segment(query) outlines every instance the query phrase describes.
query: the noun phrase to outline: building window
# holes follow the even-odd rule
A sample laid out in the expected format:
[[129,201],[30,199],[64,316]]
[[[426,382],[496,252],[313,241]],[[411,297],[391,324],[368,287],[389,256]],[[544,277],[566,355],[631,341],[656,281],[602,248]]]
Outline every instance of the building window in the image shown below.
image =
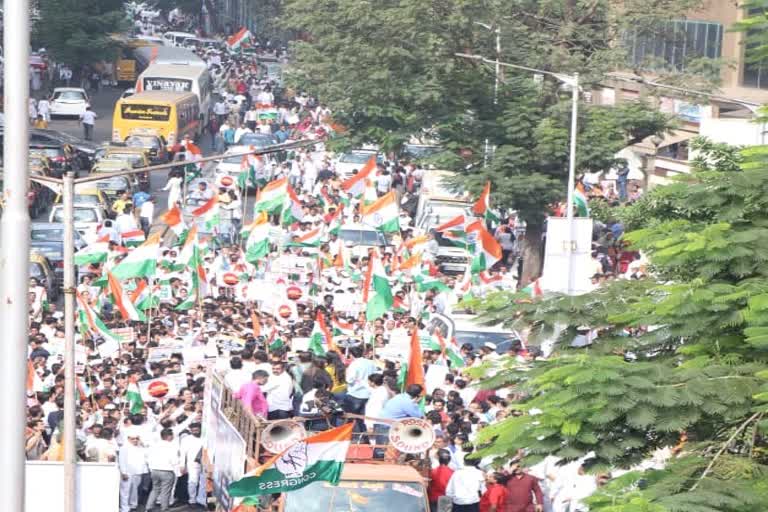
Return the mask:
[[[765,54],[765,33],[761,23],[760,27],[747,29],[745,33],[744,60],[743,76],[742,82],[744,87],[752,87],[764,89],[768,89],[768,61],[760,57],[760,54]],[[747,11],[747,17],[762,15],[765,16],[762,8],[752,8]]]
[[635,67],[650,68],[668,67],[683,72],[691,59],[704,58],[716,59],[721,57],[723,36],[723,25],[718,23],[683,20],[662,23],[656,29],[628,31],[625,35],[625,45],[627,49],[630,63]]

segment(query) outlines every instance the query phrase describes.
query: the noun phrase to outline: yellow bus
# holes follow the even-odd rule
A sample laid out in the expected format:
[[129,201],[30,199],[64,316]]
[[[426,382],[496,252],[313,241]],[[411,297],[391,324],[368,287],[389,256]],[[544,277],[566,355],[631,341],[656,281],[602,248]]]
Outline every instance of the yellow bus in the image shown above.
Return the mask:
[[112,142],[124,142],[127,137],[133,134],[153,134],[162,137],[169,146],[189,135],[194,139],[200,133],[201,127],[199,113],[199,101],[196,95],[192,93],[160,91],[151,91],[136,94],[119,100],[114,108]]

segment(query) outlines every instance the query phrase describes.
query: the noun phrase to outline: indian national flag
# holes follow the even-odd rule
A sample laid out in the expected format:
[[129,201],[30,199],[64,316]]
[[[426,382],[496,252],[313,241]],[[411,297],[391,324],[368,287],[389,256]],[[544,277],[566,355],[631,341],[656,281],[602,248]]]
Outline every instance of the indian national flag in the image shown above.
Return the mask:
[[247,236],[246,249],[246,260],[251,263],[255,263],[269,254],[270,246],[269,237],[270,225],[268,221],[267,213],[262,211],[257,216],[251,225]]
[[498,217],[491,211],[490,204],[490,189],[491,185],[489,180],[485,185],[485,186],[478,200],[474,204],[472,210],[475,215],[488,221],[499,223]]
[[376,169],[376,155],[372,156],[358,173],[346,180],[341,184],[343,190],[349,193],[354,197],[362,196],[365,190],[367,180],[372,176]]
[[314,325],[310,338],[309,350],[319,356],[323,356],[328,351],[332,351],[336,350],[332,335],[326,323],[325,318],[322,312],[318,310],[316,315],[316,319]]
[[415,237],[408,240],[403,243],[403,247],[407,249],[408,253],[412,255],[421,253],[425,251],[430,240],[429,236],[425,235],[420,235],[422,236]]
[[467,233],[474,236],[474,257],[471,266],[473,274],[489,269],[502,258],[502,249],[491,233],[486,230],[482,221],[476,221],[467,227]]
[[254,210],[256,214],[263,211],[269,213],[280,213],[284,206],[287,196],[287,189],[288,183],[287,178],[282,178],[268,183],[264,188],[260,190],[255,203]]
[[289,184],[286,188],[288,200],[288,204],[283,213],[283,224],[288,225],[302,221],[304,217],[303,207],[294,189]]
[[250,41],[251,35],[250,31],[246,28],[242,27],[239,31],[228,38],[226,42],[227,47],[231,51],[239,51],[243,45],[247,45]]
[[366,277],[366,282],[364,286],[370,285],[373,289],[374,295],[367,300],[366,309],[366,320],[373,321],[379,318],[392,308],[393,304],[393,296],[387,274],[377,253],[372,252],[369,264],[369,271]]
[[399,231],[399,209],[397,204],[395,192],[390,191],[370,205],[361,207],[362,223],[373,227],[384,232],[390,232]]
[[106,339],[110,339],[118,342],[122,342],[122,338],[109,330],[93,309],[83,298],[78,292],[76,296],[78,303],[79,309],[78,313],[81,327],[81,334],[85,334],[86,331]]
[[164,213],[161,217],[162,220],[175,235],[180,239],[187,228],[183,220],[181,211],[178,206],[175,206]]
[[130,406],[130,414],[138,414],[143,410],[144,404],[137,382],[137,376],[133,375],[130,379],[129,383],[126,389],[126,398]]
[[206,282],[206,274],[202,264],[202,260],[199,247],[196,227],[193,227],[190,231],[186,241],[179,256],[179,261],[184,264],[190,271],[191,276],[187,290],[187,298],[174,309],[181,311],[192,308],[204,293],[202,287]]
[[457,216],[434,228],[436,231],[441,233],[450,231],[459,232],[463,232],[465,229],[466,221],[466,217],[462,214]]
[[442,357],[451,363],[452,368],[459,368],[464,366],[465,362],[461,354],[460,349],[455,339],[446,340],[438,328],[434,332],[434,337],[431,337],[427,345],[430,351],[439,352]]
[[145,235],[143,231],[139,229],[125,232],[121,234],[122,244],[129,247],[135,247],[142,244],[146,239]]
[[109,252],[109,236],[105,234],[105,236],[95,241],[74,254],[74,261],[76,265],[81,266],[105,262]]
[[533,298],[537,298],[543,296],[543,291],[541,287],[541,278],[538,278],[525,287],[522,291],[527,293]]
[[350,443],[354,426],[354,421],[339,427],[325,431],[297,442],[281,453],[277,454],[260,466],[229,486],[229,495],[236,498],[246,498],[266,494],[291,492],[318,481],[325,481],[335,485],[339,482]]
[[332,323],[334,334],[339,335],[351,336],[355,334],[355,328],[354,324],[345,320],[339,319],[337,315],[332,318]]
[[338,236],[343,223],[343,219],[342,215],[343,211],[343,204],[335,207],[336,208],[334,212],[328,222],[329,229],[329,233]]
[[573,202],[577,209],[577,216],[582,217],[589,217],[588,197],[587,198],[583,183],[579,182],[576,185],[573,195]]
[[215,195],[204,204],[192,212],[192,216],[198,217],[202,216],[204,220],[205,226],[207,231],[212,231],[214,227],[219,224],[219,212],[218,195]]
[[322,227],[318,227],[313,229],[305,234],[298,237],[296,241],[291,242],[287,245],[293,246],[306,247],[319,247],[324,239],[325,237],[324,229]]
[[148,277],[155,274],[157,264],[160,254],[160,241],[161,233],[158,232],[153,234],[140,246],[132,250],[112,271],[116,279],[123,280],[139,277]]
[[150,308],[155,307],[159,304],[159,295],[156,293],[158,286],[150,287],[144,279],[140,280],[135,289],[130,295],[130,299],[137,309],[142,310],[142,311]]
[[120,312],[124,320],[131,321],[146,321],[146,318],[142,311],[137,309],[120,283],[114,276],[112,273],[107,273],[109,290],[113,298],[114,304]]

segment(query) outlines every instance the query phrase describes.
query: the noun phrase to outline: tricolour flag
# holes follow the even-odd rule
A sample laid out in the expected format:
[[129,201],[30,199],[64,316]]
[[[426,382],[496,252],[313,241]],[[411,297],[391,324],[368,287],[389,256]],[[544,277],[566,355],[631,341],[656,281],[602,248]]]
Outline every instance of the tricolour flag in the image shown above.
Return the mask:
[[320,433],[297,442],[282,452],[274,456],[239,480],[229,485],[229,495],[236,498],[247,498],[259,495],[291,492],[318,481],[325,481],[335,485],[339,483],[355,423],[351,422],[339,427]]
[[255,214],[264,211],[270,214],[275,213],[281,213],[287,198],[287,190],[288,182],[286,178],[270,181],[264,188],[259,191],[254,207]]
[[135,289],[130,295],[130,300],[136,307],[138,309],[142,311],[159,305],[159,301],[158,284],[151,288],[145,280],[141,279]]
[[365,191],[366,183],[372,176],[377,167],[376,164],[376,157],[374,154],[359,171],[341,184],[343,190],[349,193],[354,197],[361,197]]
[[145,235],[143,231],[139,229],[125,232],[121,234],[121,238],[123,245],[130,247],[135,247],[142,244],[146,239]]
[[109,251],[109,235],[105,235],[74,254],[74,261],[76,265],[81,266],[106,262]]
[[129,383],[126,389],[126,398],[129,404],[131,414],[139,414],[143,410],[144,404],[138,385],[137,376],[133,375],[130,379]]
[[387,232],[399,231],[399,210],[394,190],[390,191],[368,206],[362,206],[361,211],[362,223],[375,228],[380,231]]
[[438,328],[434,332],[434,337],[430,338],[428,345],[429,350],[439,352],[444,359],[450,362],[453,368],[459,368],[464,366],[465,362],[461,354],[460,349],[455,339],[446,340]]
[[325,233],[323,227],[317,227],[308,232],[300,236],[295,240],[285,245],[291,246],[306,247],[319,247],[325,238]]
[[577,215],[580,217],[589,217],[589,213],[588,200],[583,184],[580,182],[577,183],[573,194],[573,198],[574,204],[577,209]]
[[262,211],[256,217],[251,225],[247,236],[245,257],[247,261],[254,264],[269,254],[270,248],[269,236],[270,226],[267,213]]
[[139,310],[135,306],[128,295],[125,291],[120,283],[114,276],[112,273],[107,273],[109,290],[113,298],[114,304],[120,312],[124,320],[129,321],[146,321],[145,315]]
[[421,253],[426,251],[428,244],[430,240],[429,236],[425,235],[421,235],[410,239],[404,242],[403,247],[407,249],[408,253],[412,255]]
[[284,225],[289,225],[303,220],[304,214],[302,205],[294,189],[289,184],[286,188],[288,200],[288,204],[283,213],[283,217],[282,221]]
[[192,216],[198,217],[202,216],[204,220],[206,231],[211,232],[219,223],[219,212],[218,195],[215,195],[204,204],[192,212]]
[[489,180],[485,185],[485,186],[478,200],[474,204],[472,208],[473,213],[478,217],[483,218],[484,220],[498,223],[499,219],[492,211],[490,205],[490,189],[491,185]]
[[334,351],[336,348],[331,332],[328,328],[323,313],[318,309],[315,322],[310,338],[309,350],[319,356],[323,356],[328,351]]
[[117,279],[122,280],[139,277],[148,277],[154,275],[156,270],[157,262],[159,258],[161,233],[159,232],[153,234],[140,246],[132,250],[112,271],[112,272]]
[[343,222],[343,205],[335,206],[335,211],[331,216],[328,221],[329,234],[332,234],[338,236],[340,232]]
[[161,219],[178,238],[181,238],[183,234],[187,229],[186,225],[185,225],[181,211],[178,206],[174,205],[171,209],[162,214]]
[[392,308],[393,304],[393,296],[387,274],[377,253],[373,251],[370,256],[371,260],[369,270],[369,276],[366,277],[366,283],[370,283],[374,293],[374,295],[367,300],[366,309],[366,319],[371,322],[379,318]]
[[467,233],[474,236],[474,256],[471,266],[473,274],[489,269],[502,258],[502,249],[491,233],[487,231],[483,225],[483,221],[476,221],[467,227]]
[[335,335],[339,335],[352,336],[355,334],[355,327],[353,323],[341,319],[337,316],[333,316],[331,321]]
[[76,296],[79,308],[78,312],[82,334],[86,332],[97,335],[105,339],[115,340],[119,343],[122,342],[122,338],[110,331],[89,304],[83,298],[78,292]]
[[191,276],[186,299],[174,309],[181,311],[189,309],[205,294],[202,290],[202,285],[206,283],[206,276],[205,271],[202,265],[196,227],[194,227],[190,230],[184,245],[179,255],[179,262],[185,265],[190,270]]
[[239,31],[228,38],[226,42],[227,47],[231,51],[239,51],[243,45],[247,45],[249,42],[251,37],[251,33],[247,28],[243,27]]

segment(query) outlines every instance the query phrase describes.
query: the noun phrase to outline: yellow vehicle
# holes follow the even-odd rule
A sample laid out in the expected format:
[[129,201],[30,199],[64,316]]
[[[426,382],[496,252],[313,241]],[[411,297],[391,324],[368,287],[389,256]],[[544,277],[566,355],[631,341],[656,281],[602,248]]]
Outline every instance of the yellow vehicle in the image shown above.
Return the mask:
[[157,43],[152,41],[133,38],[127,39],[123,36],[113,34],[112,38],[120,43],[120,47],[114,64],[115,72],[115,79],[120,83],[135,83],[139,73],[139,65],[134,54],[135,49],[145,46],[150,46]]
[[[78,204],[97,205],[102,207],[106,211],[108,211],[110,206],[110,202],[106,194],[92,184],[81,184],[75,186],[73,202]],[[62,202],[62,197],[59,193],[56,197],[54,202],[57,204]]]
[[[113,160],[126,161],[130,163],[130,167],[136,168],[147,167],[151,165],[149,151],[142,147],[132,147],[125,145],[108,145],[99,162],[104,162]],[[138,185],[141,190],[148,191],[150,186],[149,175],[149,171],[135,175],[138,180]]]
[[30,278],[36,279],[39,285],[45,288],[49,301],[54,301],[58,298],[59,290],[57,280],[53,267],[49,260],[42,254],[32,251],[29,258],[29,272]]
[[112,141],[122,143],[132,134],[138,132],[146,133],[150,130],[162,137],[171,146],[188,135],[193,138],[197,136],[202,128],[199,117],[200,111],[200,106],[196,95],[191,93],[162,91],[151,91],[136,94],[118,101],[114,110]]

